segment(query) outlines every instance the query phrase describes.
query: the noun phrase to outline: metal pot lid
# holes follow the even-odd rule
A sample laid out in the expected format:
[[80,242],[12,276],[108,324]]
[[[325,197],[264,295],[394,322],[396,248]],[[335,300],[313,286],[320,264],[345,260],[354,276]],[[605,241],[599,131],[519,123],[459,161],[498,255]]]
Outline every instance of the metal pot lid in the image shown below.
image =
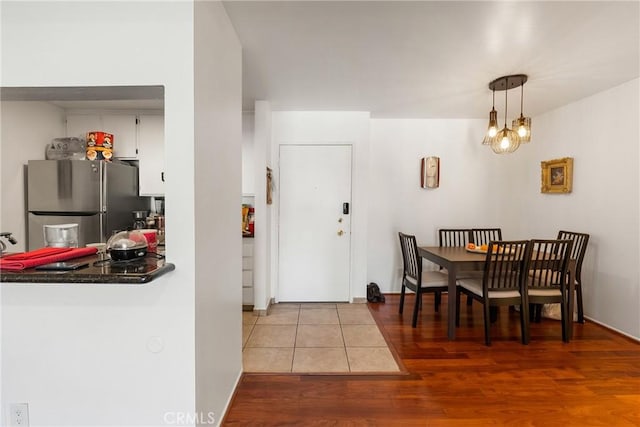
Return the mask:
[[147,241],[143,234],[138,231],[134,230],[132,231],[124,231],[117,233],[110,238],[107,243],[107,250],[120,250],[139,249],[148,247]]

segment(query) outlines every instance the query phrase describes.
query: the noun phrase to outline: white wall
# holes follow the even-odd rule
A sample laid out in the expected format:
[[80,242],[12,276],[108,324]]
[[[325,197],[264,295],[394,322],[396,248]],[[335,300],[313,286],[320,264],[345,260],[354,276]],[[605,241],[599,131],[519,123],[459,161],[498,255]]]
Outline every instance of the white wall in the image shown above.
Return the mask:
[[[363,154],[369,159],[368,172],[354,171],[354,177],[367,181],[368,203],[368,225],[362,241],[366,246],[366,282],[376,281],[384,292],[399,292],[402,266],[397,239],[397,231],[413,232],[420,243],[437,245],[437,229],[445,227],[502,227],[505,239],[552,238],[562,229],[586,232],[591,235],[583,269],[585,313],[587,317],[636,338],[640,337],[640,288],[637,262],[640,257],[638,224],[640,199],[638,166],[639,160],[638,79],[534,118],[532,142],[510,155],[497,155],[479,142],[486,129],[486,120],[370,119],[370,142]],[[345,118],[349,113],[305,113],[273,112],[273,163],[277,162],[278,145],[282,143],[349,140],[347,128],[324,122],[322,117]],[[568,156],[575,158],[573,192],[568,195],[540,194],[540,161]],[[439,189],[423,189],[419,187],[420,158],[434,155],[441,158],[441,180]],[[604,176],[603,165],[611,166],[616,173],[615,179]],[[361,282],[354,280],[354,297]],[[277,223],[271,229],[277,234]],[[277,256],[275,244],[271,251]]]
[[[521,190],[512,192],[515,208],[506,219],[524,235],[535,237],[555,237],[559,229],[590,233],[590,239],[583,267],[583,295],[585,315],[608,326],[640,339],[640,288],[638,262],[640,258],[639,241],[640,234],[639,225],[639,146],[640,138],[639,79],[618,86],[532,119],[532,141],[526,150],[520,150],[524,156],[514,159],[514,167],[520,170],[513,183]],[[570,194],[540,194],[540,161],[563,157],[574,157],[573,190]]]
[[[210,14],[197,25],[214,21],[222,28],[194,31],[194,5],[190,2],[1,2],[2,86],[62,86],[165,85],[165,134],[168,261],[175,263],[177,270],[144,286],[2,284],[2,420],[9,402],[29,402],[31,425],[163,425],[166,412],[195,413],[197,407],[214,407],[219,418],[225,402],[231,395],[230,380],[239,374],[239,361],[224,355],[223,343],[240,341],[240,302],[238,297],[235,316],[225,309],[206,316],[210,323],[196,332],[196,284],[216,283],[213,293],[206,292],[205,307],[213,295],[218,296],[223,285],[240,288],[239,272],[230,272],[233,265],[217,270],[196,257],[196,247],[202,249],[204,236],[196,240],[196,226],[200,232],[209,204],[195,204],[196,184],[200,178],[194,172],[194,157],[209,150],[194,144],[194,38],[214,33],[230,38],[230,30],[219,7],[203,6]],[[221,137],[238,137],[235,148],[222,148],[221,140],[216,136],[213,150],[221,149],[222,157],[210,156],[208,168],[224,171],[233,166],[239,171],[239,119],[224,126]],[[233,210],[236,214],[240,198],[240,177],[232,174],[231,185],[226,191],[203,179],[196,191],[226,202],[236,193]],[[238,264],[240,260],[239,232],[233,237],[215,229],[207,254],[217,255],[220,251],[237,247]],[[203,105],[222,108],[210,111],[211,116],[226,115],[233,102],[230,88],[219,99]],[[214,346],[214,359],[196,364],[196,337],[215,337],[216,343],[198,343],[198,356],[208,355]],[[205,404],[196,403],[196,378],[201,373],[215,377],[198,383],[198,391],[213,400]],[[222,81],[227,71],[237,69],[237,64],[214,63]],[[230,206],[219,210],[224,225],[229,220]],[[1,139],[3,153],[17,141]],[[212,67],[210,59],[198,57],[198,65]],[[81,23],[87,24],[81,34],[71,30]],[[10,202],[2,191],[3,208]],[[203,178],[216,177],[219,172],[210,172]],[[228,57],[237,58],[234,45]],[[199,142],[204,128],[197,127]],[[237,299],[233,292],[224,301]],[[216,44],[218,53],[227,51]],[[229,283],[238,274],[237,284]]]
[[257,168],[254,159],[254,113],[243,113],[242,116],[242,193],[253,195],[255,192],[255,177]]
[[195,22],[195,198],[196,287],[195,302],[196,366],[196,406],[198,414],[215,414],[215,418],[220,422],[241,373],[242,323],[241,261],[242,257],[240,219],[242,126],[241,111],[241,47],[221,2],[195,2],[194,16]]
[[[419,245],[438,245],[437,232],[438,228],[452,228],[502,226],[500,203],[506,188],[505,177],[498,171],[508,158],[497,156],[487,147],[480,144],[486,125],[484,120],[418,119],[371,119],[370,166],[371,173],[369,181],[370,201],[368,214],[367,273],[367,282],[376,282],[383,292],[400,292],[402,263],[398,237],[398,231],[415,235]],[[440,157],[440,188],[426,189],[420,188],[420,159],[429,156]],[[425,262],[425,269],[437,268]],[[505,229],[505,236],[510,236],[511,230]]]
[[[419,243],[437,245],[437,229],[445,227],[501,226],[505,239],[536,238],[554,238],[560,229],[588,232],[591,236],[583,268],[585,316],[636,338],[640,338],[640,287],[637,263],[640,257],[639,204],[639,86],[638,79],[534,118],[532,142],[510,155],[496,155],[480,142],[486,128],[486,120],[420,120],[372,119],[370,150],[370,199],[368,235],[367,281],[376,281],[384,292],[399,292],[402,267],[397,232],[402,231],[416,235]],[[562,157],[574,157],[573,193],[566,195],[540,194],[540,161]],[[419,158],[433,155],[441,157],[441,179],[439,189],[420,189],[419,184]],[[604,175],[610,170],[615,171],[614,178]]]
[[275,281],[272,276],[271,262],[272,256],[277,250],[277,240],[272,238],[272,220],[273,205],[266,205],[266,167],[273,167],[271,161],[271,142],[272,134],[271,119],[272,113],[269,103],[265,101],[256,101],[255,105],[254,126],[254,150],[253,167],[255,171],[253,187],[255,188],[255,233],[253,254],[254,266],[253,276],[254,284],[254,310],[261,313],[266,310],[273,295],[271,289]]
[[[294,144],[347,144],[353,146],[352,193],[351,252],[351,298],[361,298],[366,296],[367,262],[367,226],[370,190],[369,177],[369,112],[273,112],[272,117],[272,135],[271,164],[278,165],[279,145]],[[278,236],[277,221],[278,191],[273,194],[273,214],[272,236]],[[276,254],[272,254],[271,266],[273,274],[277,274],[278,259]],[[277,166],[274,170],[274,181],[279,182]],[[272,289],[274,297],[278,290]]]
[[26,250],[24,167],[30,159],[45,159],[45,146],[55,137],[65,136],[64,110],[47,102],[21,102],[0,102],[0,119],[2,123],[0,138],[3,142],[0,146],[0,186],[2,194],[0,198],[0,230],[11,232],[18,242],[15,246],[8,245],[7,251],[17,252]]

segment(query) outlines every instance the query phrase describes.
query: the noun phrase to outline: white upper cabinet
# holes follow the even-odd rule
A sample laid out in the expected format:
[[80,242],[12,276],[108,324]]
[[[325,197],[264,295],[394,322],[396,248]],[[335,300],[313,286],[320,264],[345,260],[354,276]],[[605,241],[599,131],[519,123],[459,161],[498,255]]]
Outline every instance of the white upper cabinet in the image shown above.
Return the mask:
[[136,132],[136,114],[72,114],[67,116],[67,136],[85,138],[88,131],[103,131],[114,135],[114,157],[122,159],[138,159],[138,152]]
[[131,159],[138,158],[138,151],[136,135],[136,115],[122,115],[111,114],[102,116],[104,131],[114,135],[114,158]]
[[97,112],[85,114],[68,114],[66,122],[67,136],[85,138],[88,131],[104,131],[114,135],[114,158],[128,160],[138,160],[139,172],[139,195],[144,196],[164,196],[164,115],[151,112],[142,114],[135,114],[135,112],[118,114]]
[[164,195],[164,172],[165,168],[164,151],[164,116],[160,115],[145,115],[139,115],[138,133],[139,184],[140,186],[139,194],[145,196],[160,195]]
[[67,115],[66,122],[66,131],[68,137],[76,137],[86,139],[86,136],[89,131],[98,130],[102,130],[102,125],[101,116],[97,114],[93,114],[89,115]]

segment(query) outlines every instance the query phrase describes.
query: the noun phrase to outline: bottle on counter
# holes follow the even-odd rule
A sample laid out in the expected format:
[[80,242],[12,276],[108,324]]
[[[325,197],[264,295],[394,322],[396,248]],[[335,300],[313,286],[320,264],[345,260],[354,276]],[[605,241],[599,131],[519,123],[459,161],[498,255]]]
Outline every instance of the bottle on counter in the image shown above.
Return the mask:
[[242,207],[242,233],[244,234],[248,234],[248,216],[250,207],[251,206],[247,204],[243,204]]
[[251,207],[249,208],[248,217],[248,231],[250,235],[254,235],[254,220],[255,208]]

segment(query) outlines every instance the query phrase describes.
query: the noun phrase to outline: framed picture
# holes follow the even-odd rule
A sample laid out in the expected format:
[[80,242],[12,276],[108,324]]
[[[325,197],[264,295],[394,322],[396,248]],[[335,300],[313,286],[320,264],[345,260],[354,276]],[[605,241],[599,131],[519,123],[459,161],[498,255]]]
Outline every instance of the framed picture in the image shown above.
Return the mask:
[[564,158],[551,160],[541,162],[541,193],[570,193],[572,189],[573,158],[568,157]]

